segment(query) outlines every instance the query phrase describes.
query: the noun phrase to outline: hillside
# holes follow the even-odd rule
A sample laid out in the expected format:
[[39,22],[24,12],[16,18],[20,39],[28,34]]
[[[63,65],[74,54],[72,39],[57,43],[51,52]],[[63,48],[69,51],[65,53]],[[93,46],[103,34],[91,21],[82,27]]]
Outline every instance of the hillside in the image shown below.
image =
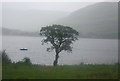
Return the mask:
[[36,31],[40,30],[40,27],[45,26],[50,24],[48,23],[50,23],[59,19],[60,18],[61,18],[67,15],[69,13],[67,12],[52,11],[46,10],[29,9],[23,8],[25,9],[18,9],[6,7],[9,5],[7,3],[3,3],[3,9],[2,14],[3,12],[2,18],[3,16],[2,21],[2,26],[7,28],[14,29],[29,31]]
[[81,37],[99,38],[117,38],[118,36],[118,3],[116,2],[104,2],[100,3],[94,4],[78,10],[72,13],[66,17],[63,18],[53,23],[57,24],[61,24],[70,26],[77,30],[81,33]]
[[6,35],[19,36],[39,36],[39,32],[29,32],[18,30],[5,28],[2,28],[2,35]]

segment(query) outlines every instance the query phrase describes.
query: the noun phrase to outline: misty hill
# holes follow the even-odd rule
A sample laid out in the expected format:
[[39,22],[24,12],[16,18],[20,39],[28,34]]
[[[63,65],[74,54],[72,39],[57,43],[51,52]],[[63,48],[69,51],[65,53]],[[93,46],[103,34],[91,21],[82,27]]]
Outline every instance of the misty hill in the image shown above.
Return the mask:
[[39,33],[37,32],[29,32],[18,30],[5,28],[2,28],[2,35],[6,35],[19,36],[39,36]]
[[4,6],[5,2],[3,5],[3,9],[2,13],[3,13],[2,23],[3,27],[14,29],[16,29],[28,31],[36,31],[40,30],[41,25],[42,26],[45,26],[54,21],[58,20],[60,18],[64,17],[69,13],[67,12],[51,11],[40,10],[30,9],[29,10],[27,9],[21,10],[23,9],[15,9],[7,8]]
[[72,13],[68,16],[61,19],[55,22],[55,23],[70,26],[77,30],[81,33],[81,37],[86,37],[101,38],[117,38],[118,36],[118,3],[116,2],[104,2],[100,3],[94,4],[78,10]]

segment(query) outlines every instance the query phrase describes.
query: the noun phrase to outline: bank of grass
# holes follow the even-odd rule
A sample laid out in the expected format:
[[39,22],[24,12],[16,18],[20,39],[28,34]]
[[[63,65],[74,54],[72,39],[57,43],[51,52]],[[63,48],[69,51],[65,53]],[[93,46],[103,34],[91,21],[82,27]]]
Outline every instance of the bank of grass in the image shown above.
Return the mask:
[[[20,61],[16,63],[12,63],[8,56],[7,55],[4,49],[0,54],[2,54],[2,78],[5,79],[117,79],[118,77],[118,64],[108,65],[100,64],[102,65],[97,64],[95,65],[90,64],[88,65],[81,63],[83,64],[77,65],[70,65],[72,66],[68,65],[60,66],[53,67],[55,66],[48,66],[34,65],[32,64],[29,58],[24,58],[23,61]],[[1,55],[0,57],[1,59]]]
[[52,66],[48,66],[32,65],[22,65],[10,64],[12,65],[10,65],[5,66],[4,64],[2,71],[3,69],[3,79],[117,79],[118,77],[118,66],[117,64],[111,65],[83,65],[85,64],[81,65],[77,65],[67,66],[69,65],[61,66],[54,67]]

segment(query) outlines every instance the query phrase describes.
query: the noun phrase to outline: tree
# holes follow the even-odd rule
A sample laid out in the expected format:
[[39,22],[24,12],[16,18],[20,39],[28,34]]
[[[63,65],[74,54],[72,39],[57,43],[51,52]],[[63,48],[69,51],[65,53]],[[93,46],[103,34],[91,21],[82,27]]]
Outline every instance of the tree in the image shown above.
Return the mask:
[[22,61],[17,62],[16,65],[31,65],[32,64],[30,59],[28,57],[24,57],[26,58],[22,59]]
[[70,45],[74,42],[72,41],[78,40],[79,33],[75,30],[70,27],[61,25],[51,25],[53,26],[49,26],[43,27],[41,28],[40,33],[41,36],[45,36],[46,38],[42,40],[43,45],[45,43],[46,43],[50,42],[52,46],[49,48],[47,48],[47,51],[55,50],[56,53],[55,58],[53,65],[56,66],[57,66],[59,55],[60,52],[64,50],[64,51],[71,52],[72,51],[72,47]]
[[26,56],[23,60],[26,65],[31,65],[32,64],[30,59],[27,57]]
[[7,64],[11,64],[12,63],[6,52],[6,50],[3,50],[1,54],[0,54],[2,57],[2,63],[3,65]]

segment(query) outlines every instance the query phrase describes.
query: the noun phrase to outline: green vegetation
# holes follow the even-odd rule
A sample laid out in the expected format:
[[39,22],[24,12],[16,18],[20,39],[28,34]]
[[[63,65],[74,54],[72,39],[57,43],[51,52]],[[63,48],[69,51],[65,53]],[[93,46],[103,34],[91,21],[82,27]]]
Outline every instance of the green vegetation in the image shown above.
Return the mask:
[[55,59],[53,63],[54,66],[57,66],[59,55],[60,52],[63,51],[71,52],[72,50],[71,44],[73,44],[73,40],[74,41],[78,40],[79,32],[78,32],[72,28],[67,26],[59,25],[51,25],[53,26],[49,26],[43,27],[41,28],[40,33],[41,36],[45,36],[46,38],[47,39],[43,39],[42,43],[49,43],[47,42],[51,43],[52,46],[49,48],[47,48],[47,51],[55,50],[56,56],[55,54]]
[[2,78],[2,55],[0,51],[0,81]]
[[30,59],[26,57],[26,58],[23,59],[23,60],[16,63],[12,63],[11,61],[4,50],[2,53],[2,58],[3,56],[2,60],[3,62],[2,71],[3,71],[2,76],[3,79],[117,79],[118,77],[118,65],[120,64],[107,65],[103,64],[99,65],[99,64],[94,65],[92,64],[88,64],[88,65],[83,63],[79,65],[72,65],[56,66],[57,67],[52,66],[48,66],[34,65],[31,63]]
[[50,66],[46,66],[34,65],[30,66],[26,65],[16,65],[15,64],[11,65],[3,66],[3,79],[117,79],[118,75],[117,65],[81,65],[65,66],[55,66],[57,67]]
[[[102,65],[96,64],[97,65],[87,64],[89,65],[85,64],[75,65],[70,66],[70,65],[59,66],[53,67],[55,66],[47,66],[35,65],[31,64],[31,63],[29,58],[24,58],[26,59],[22,59],[24,60],[16,63],[11,63],[3,64],[2,69],[3,73],[2,74],[2,78],[5,79],[117,79],[118,77],[118,64],[108,65],[100,64]],[[3,55],[4,54],[6,54],[6,58],[7,57],[8,57],[7,54],[5,52],[2,54],[3,57]],[[6,60],[2,60],[5,61],[6,61]],[[11,62],[10,59],[9,61]],[[5,63],[7,62],[2,62]],[[8,59],[10,58],[7,58]]]
[[[10,64],[12,63],[5,51],[4,49],[2,52],[2,63],[3,65]],[[1,55],[1,54],[0,53],[0,55]]]

